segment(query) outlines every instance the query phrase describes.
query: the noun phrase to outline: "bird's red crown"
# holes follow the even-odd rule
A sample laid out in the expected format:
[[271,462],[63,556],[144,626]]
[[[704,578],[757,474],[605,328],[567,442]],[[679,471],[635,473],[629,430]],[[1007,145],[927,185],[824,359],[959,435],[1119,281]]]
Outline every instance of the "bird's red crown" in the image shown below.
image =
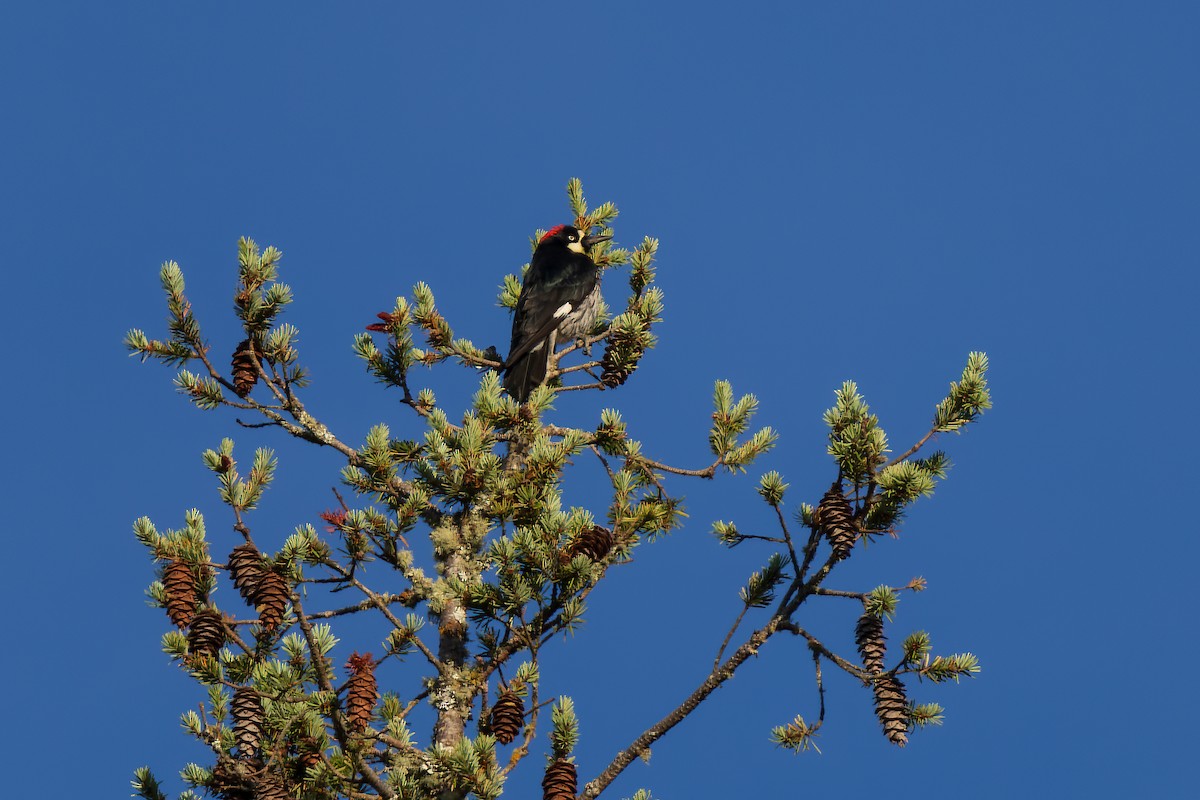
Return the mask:
[[538,242],[542,242],[556,235],[568,226],[560,224],[553,227],[544,234]]

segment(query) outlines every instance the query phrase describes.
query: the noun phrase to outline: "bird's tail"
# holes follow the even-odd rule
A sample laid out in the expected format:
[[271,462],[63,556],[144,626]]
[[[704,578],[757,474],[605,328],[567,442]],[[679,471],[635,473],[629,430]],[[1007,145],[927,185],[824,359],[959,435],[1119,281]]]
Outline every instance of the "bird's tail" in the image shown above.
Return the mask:
[[526,402],[533,389],[545,382],[548,368],[548,341],[521,355],[514,363],[507,365],[503,383],[504,387],[509,394],[520,403]]

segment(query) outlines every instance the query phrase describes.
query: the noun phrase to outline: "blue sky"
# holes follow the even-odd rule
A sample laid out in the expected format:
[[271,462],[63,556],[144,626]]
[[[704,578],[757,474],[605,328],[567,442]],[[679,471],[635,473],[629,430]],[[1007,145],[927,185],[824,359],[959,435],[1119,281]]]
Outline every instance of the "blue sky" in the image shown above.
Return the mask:
[[[258,445],[277,448],[281,471],[256,524],[283,536],[327,506],[337,458],[189,407],[172,392],[170,371],[127,359],[120,342],[128,327],[165,328],[156,269],[168,258],[182,263],[194,305],[218,353],[240,340],[229,313],[239,235],[281,247],[303,356],[315,373],[308,405],[352,443],[378,420],[415,433],[415,422],[367,376],[349,349],[354,333],[419,279],[428,281],[459,334],[504,348],[509,320],[493,303],[501,277],[525,261],[531,231],[567,220],[563,185],[578,175],[590,200],[620,205],[617,239],[626,246],[656,235],[667,308],[658,347],[622,391],[596,399],[564,395],[556,418],[589,426],[600,404],[620,407],[652,453],[704,464],[712,382],[721,377],[761,399],[760,420],[782,432],[781,446],[748,477],[688,487],[688,527],[646,548],[594,597],[588,626],[546,663],[547,693],[572,692],[581,716],[580,776],[589,777],[697,684],[737,607],[737,590],[769,553],[720,549],[707,530],[716,517],[752,527],[770,522],[752,487],[762,469],[779,469],[791,484],[788,507],[817,500],[833,475],[820,418],[842,380],[855,379],[899,450],[923,433],[936,402],[974,349],[989,353],[995,408],[965,435],[942,440],[956,466],[935,497],[918,503],[900,540],[871,548],[830,582],[855,591],[924,574],[931,589],[903,601],[892,639],[925,628],[940,652],[977,652],[984,672],[968,684],[912,691],[947,708],[947,722],[896,750],[880,735],[864,690],[831,676],[822,754],[789,755],[768,743],[769,727],[817,711],[805,649],[774,639],[755,661],[603,796],[625,797],[644,785],[661,798],[969,791],[973,796],[1189,796],[1196,701],[1186,684],[1198,654],[1184,600],[1194,572],[1194,315],[1200,203],[1200,7],[1190,3],[812,4],[615,3],[588,8],[546,4],[431,5],[177,4],[8,3],[0,12],[0,243],[8,302],[3,324],[9,568],[3,587],[9,720],[3,734],[11,796],[124,795],[132,768],[148,763],[176,789],[176,769],[205,755],[176,724],[203,696],[158,653],[166,616],[143,605],[151,570],[129,527],[143,513],[169,528],[198,506],[218,541],[234,541],[199,453],[230,434],[245,455]],[[817,635],[847,649],[854,609],[818,603],[804,615]],[[461,406],[474,382],[457,376],[439,384],[447,408]],[[511,796],[532,796],[538,777],[531,762]]]

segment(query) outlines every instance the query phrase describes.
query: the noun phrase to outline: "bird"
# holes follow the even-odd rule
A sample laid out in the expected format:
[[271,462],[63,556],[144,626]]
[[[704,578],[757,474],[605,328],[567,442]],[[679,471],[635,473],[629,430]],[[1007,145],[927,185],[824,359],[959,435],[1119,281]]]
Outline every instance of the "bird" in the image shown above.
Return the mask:
[[587,252],[595,244],[611,239],[611,235],[585,234],[577,226],[557,225],[543,235],[536,246],[515,307],[510,350],[502,368],[506,392],[520,403],[526,402],[532,390],[545,382],[557,341],[574,339],[588,334],[595,323],[601,301],[600,288],[600,269]]

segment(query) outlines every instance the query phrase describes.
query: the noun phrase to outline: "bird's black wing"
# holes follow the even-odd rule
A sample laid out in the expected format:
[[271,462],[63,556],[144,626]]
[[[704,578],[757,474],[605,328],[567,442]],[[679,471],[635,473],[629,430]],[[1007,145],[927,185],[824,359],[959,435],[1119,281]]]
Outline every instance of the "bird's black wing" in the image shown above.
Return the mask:
[[[584,259],[580,259],[555,275],[544,274],[536,260],[531,266],[517,304],[513,326],[510,350],[504,366],[507,370],[519,359],[548,338],[569,311],[575,309],[593,290],[597,281],[597,269]],[[571,309],[559,316],[554,315],[568,303]]]
[[586,256],[566,259],[566,263],[550,267],[544,250],[540,247],[534,254],[520,294],[514,316],[511,347],[503,368],[505,389],[519,402],[525,402],[533,388],[545,382],[555,332],[565,316],[575,309],[595,288],[598,278],[596,267]]

